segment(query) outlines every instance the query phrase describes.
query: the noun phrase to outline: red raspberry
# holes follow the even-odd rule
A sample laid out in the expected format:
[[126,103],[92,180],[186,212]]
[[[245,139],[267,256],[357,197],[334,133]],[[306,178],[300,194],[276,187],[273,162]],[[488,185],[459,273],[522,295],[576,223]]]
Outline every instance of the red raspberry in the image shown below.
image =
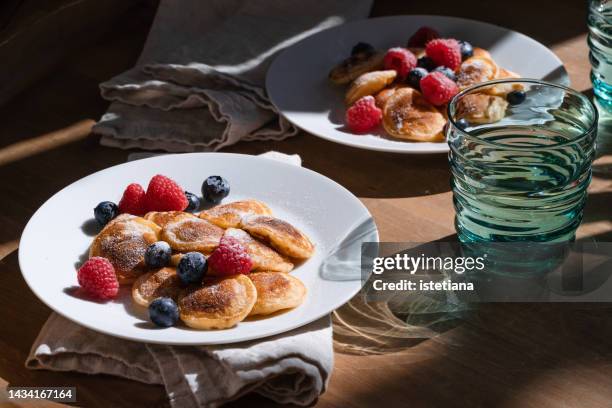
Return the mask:
[[364,96],[355,102],[346,112],[346,122],[351,131],[358,133],[366,132],[377,126],[382,121],[382,110],[375,105],[375,100],[373,96]]
[[134,215],[142,215],[146,212],[145,203],[145,192],[142,187],[142,186],[136,183],[131,183],[133,184],[128,185],[118,205],[118,207],[121,213],[126,213]]
[[173,180],[163,175],[155,175],[150,181],[147,190],[145,200],[147,211],[183,211],[187,207],[188,203],[184,190]]
[[399,79],[405,79],[409,72],[416,67],[417,60],[414,54],[405,48],[397,47],[388,50],[384,57],[383,63],[386,70],[395,70]]
[[459,41],[452,39],[435,39],[430,41],[426,45],[426,55],[438,66],[445,66],[455,71],[460,65],[462,60]]
[[420,88],[426,100],[432,104],[438,106],[447,103],[458,93],[459,89],[455,82],[450,79],[441,72],[431,72],[420,80]]
[[108,259],[101,257],[92,257],[79,268],[77,275],[78,283],[86,293],[96,299],[103,300],[111,299],[116,297],[118,293],[119,285],[114,268]]
[[423,26],[416,31],[410,38],[407,44],[407,47],[414,48],[420,48],[424,47],[428,42],[432,40],[440,37],[438,32],[434,29],[427,26]]
[[228,236],[224,236],[221,240],[220,244],[214,251],[207,260],[209,266],[215,275],[224,276],[249,273],[253,266],[252,261],[245,247],[235,238]]

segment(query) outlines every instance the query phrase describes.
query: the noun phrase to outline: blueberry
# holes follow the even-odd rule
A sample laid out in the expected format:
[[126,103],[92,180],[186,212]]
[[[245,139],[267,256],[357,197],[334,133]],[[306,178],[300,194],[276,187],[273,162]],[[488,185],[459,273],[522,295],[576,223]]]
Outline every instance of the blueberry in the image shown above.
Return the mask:
[[460,49],[462,60],[465,60],[473,56],[473,48],[471,44],[469,42],[465,41],[460,41]]
[[168,243],[163,241],[159,241],[154,243],[147,247],[144,257],[145,263],[149,268],[161,268],[166,266],[169,262],[171,257],[172,251]]
[[456,127],[462,130],[465,130],[468,126],[469,128],[469,123],[465,118],[461,118],[455,122]]
[[193,212],[199,209],[200,205],[200,198],[196,195],[190,192],[185,191],[185,195],[188,201],[188,205],[185,210],[187,212]]
[[185,284],[200,283],[208,268],[206,258],[200,252],[189,252],[184,255],[179,262],[177,269],[177,274],[182,283]]
[[433,70],[436,66],[436,65],[429,57],[425,56],[423,56],[417,60],[417,66],[426,70],[429,71]]
[[447,67],[443,66],[439,66],[434,69],[434,72],[440,72],[453,81],[456,81],[456,76],[453,70]]
[[515,90],[507,94],[506,98],[507,100],[510,105],[518,105],[524,102],[526,98],[526,93],[523,91],[519,90]]
[[413,69],[408,73],[407,80],[408,84],[412,87],[418,90],[420,90],[420,80],[428,74],[427,70],[423,68],[418,67]]
[[178,322],[179,316],[179,312],[178,307],[174,300],[168,297],[160,297],[153,300],[148,307],[150,319],[156,326],[163,327],[169,327],[174,326]]
[[354,46],[353,47],[351,51],[351,56],[362,53],[372,53],[376,50],[375,49],[371,44],[363,42],[359,42]]
[[229,194],[230,190],[229,184],[227,180],[220,176],[209,176],[204,182],[202,186],[202,193],[204,200],[210,203],[215,204],[219,203],[224,198]]
[[116,217],[119,213],[118,207],[115,203],[108,201],[103,201],[98,204],[94,209],[94,216],[97,222],[102,226],[106,225],[110,221]]

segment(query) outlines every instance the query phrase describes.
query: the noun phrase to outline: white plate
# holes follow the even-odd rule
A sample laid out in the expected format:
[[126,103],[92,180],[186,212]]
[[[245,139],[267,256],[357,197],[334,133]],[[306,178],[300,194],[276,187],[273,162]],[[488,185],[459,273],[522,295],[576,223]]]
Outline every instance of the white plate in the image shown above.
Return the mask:
[[266,78],[267,91],[272,101],[283,115],[292,123],[302,129],[317,136],[342,144],[371,150],[404,153],[439,153],[448,151],[447,143],[418,143],[393,140],[385,136],[382,130],[376,134],[364,135],[353,135],[343,126],[345,110],[343,100],[345,87],[332,85],[327,78],[329,72],[334,65],[349,55],[353,45],[360,41],[365,41],[381,49],[397,46],[404,46],[414,31],[424,25],[437,29],[442,36],[466,40],[476,46],[489,50],[497,63],[503,67],[516,72],[527,78],[537,78],[565,84],[569,83],[567,73],[562,63],[554,53],[543,45],[525,35],[497,26],[472,20],[439,16],[414,15],[383,17],[353,22],[320,32],[297,43],[280,54],[271,65]]
[[[330,251],[361,223],[368,220],[372,227],[368,236],[359,239],[378,242],[378,234],[368,211],[359,200],[346,189],[327,178],[310,170],[264,158],[232,154],[210,153],[159,156],[115,166],[88,176],[68,186],[52,197],[31,217],[20,240],[19,261],[23,276],[34,293],[53,310],[83,326],[111,335],[137,341],[181,345],[231,343],[273,335],[301,326],[329,313],[349,300],[361,287],[358,250],[354,262],[355,269],[344,271],[352,276],[333,276],[321,271]],[[105,303],[98,303],[75,297],[73,289],[77,284],[76,267],[87,253],[95,232],[91,230],[94,205],[101,201],[108,200],[117,201],[126,185],[134,181],[146,186],[150,178],[159,173],[171,177],[188,191],[199,192],[203,180],[210,175],[222,175],[230,182],[231,192],[225,202],[254,197],[269,204],[276,215],[289,221],[308,234],[316,245],[315,255],[292,272],[304,282],[308,290],[306,301],[296,309],[272,317],[242,322],[232,329],[213,331],[200,331],[181,326],[164,329],[155,328],[147,319],[146,309],[132,305],[128,287],[122,288],[118,299]]]

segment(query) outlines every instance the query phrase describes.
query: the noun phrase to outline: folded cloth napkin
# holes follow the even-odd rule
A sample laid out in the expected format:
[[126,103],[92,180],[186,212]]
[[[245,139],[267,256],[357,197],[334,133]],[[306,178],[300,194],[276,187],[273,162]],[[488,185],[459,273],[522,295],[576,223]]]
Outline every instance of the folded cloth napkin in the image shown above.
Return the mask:
[[242,140],[279,140],[295,134],[297,130],[279,115],[264,91],[265,73],[273,57],[282,49],[318,31],[353,19],[367,17],[373,0],[211,0],[204,2],[197,0],[161,0],[157,13],[143,51],[135,67],[100,85],[103,98],[113,101],[108,111],[94,128],[94,132],[102,134],[101,143],[108,146],[177,152],[216,150]]
[[[250,392],[257,393],[279,403],[291,403],[303,406],[312,404],[325,389],[333,366],[333,349],[331,319],[327,316],[300,328],[275,336],[253,341],[225,345],[205,346],[172,346],[134,342],[102,334],[78,325],[53,312],[34,342],[26,362],[28,368],[61,371],[75,371],[90,374],[110,374],[150,384],[163,384],[166,389],[171,405],[180,408],[216,407]],[[276,152],[269,152],[262,155],[271,159],[300,165],[300,158],[296,155],[291,156]]]

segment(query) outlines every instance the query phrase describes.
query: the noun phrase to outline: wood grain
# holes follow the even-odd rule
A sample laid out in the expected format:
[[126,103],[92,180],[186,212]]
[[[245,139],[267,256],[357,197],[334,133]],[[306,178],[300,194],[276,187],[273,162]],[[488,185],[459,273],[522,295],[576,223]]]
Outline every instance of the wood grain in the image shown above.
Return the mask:
[[[364,356],[336,353],[335,370],[327,391],[316,406],[360,408],[384,405],[390,407],[603,407],[612,406],[612,308],[608,305],[568,304],[482,304],[460,324],[435,338],[377,355]],[[91,407],[168,406],[163,388],[110,377],[25,370],[23,364],[29,348],[50,311],[28,290],[19,272],[16,252],[11,252],[27,220],[40,204],[60,188],[94,171],[125,161],[129,152],[100,147],[95,137],[75,137],[0,165],[0,248],[8,248],[0,261],[0,351],[0,376],[13,385],[76,385],[79,405]],[[383,241],[427,241],[453,235],[453,214],[447,162],[444,156],[409,156],[371,152],[342,146],[302,133],[292,139],[280,142],[239,143],[225,151],[258,154],[272,149],[301,155],[304,166],[330,177],[357,195],[374,215]],[[147,31],[147,21],[137,18],[117,24],[118,31],[87,51],[72,56],[54,73],[10,102],[0,113],[0,149],[36,138],[86,119],[97,119],[107,106],[98,96],[97,83],[127,68],[135,61]],[[485,0],[462,2],[444,0],[433,2],[376,1],[372,14],[438,14],[462,16],[510,27],[531,36],[552,48],[565,63],[575,88],[590,93],[589,68],[585,38],[585,6],[583,2],[544,0],[536,2],[523,0],[502,4]],[[597,160],[584,220],[578,235],[603,241],[611,239],[612,157],[609,153]],[[248,396],[227,406],[270,406],[269,402],[257,396]]]

